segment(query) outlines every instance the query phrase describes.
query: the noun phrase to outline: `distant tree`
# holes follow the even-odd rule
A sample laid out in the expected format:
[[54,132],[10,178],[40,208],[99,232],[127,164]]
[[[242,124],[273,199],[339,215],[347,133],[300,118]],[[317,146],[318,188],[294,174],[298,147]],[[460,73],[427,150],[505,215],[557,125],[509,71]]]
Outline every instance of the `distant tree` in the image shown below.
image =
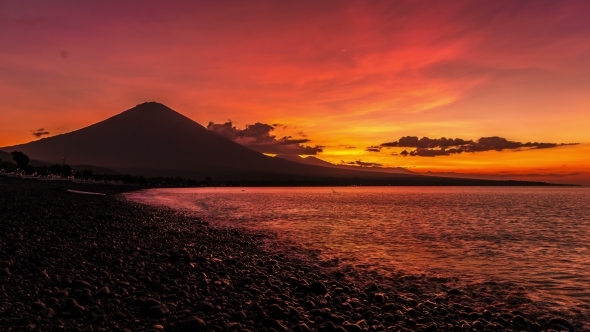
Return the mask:
[[65,177],[68,177],[73,174],[72,173],[73,169],[68,165],[65,165],[61,167],[61,175]]
[[27,168],[28,165],[30,160],[28,156],[25,154],[21,152],[17,151],[14,151],[10,153],[13,157],[13,159],[16,163],[19,168],[23,169]]
[[58,164],[54,164],[48,168],[48,171],[55,175],[63,173],[62,172],[62,166]]
[[88,169],[84,169],[86,170],[83,170],[82,175],[83,179],[91,179],[93,176],[93,171]]

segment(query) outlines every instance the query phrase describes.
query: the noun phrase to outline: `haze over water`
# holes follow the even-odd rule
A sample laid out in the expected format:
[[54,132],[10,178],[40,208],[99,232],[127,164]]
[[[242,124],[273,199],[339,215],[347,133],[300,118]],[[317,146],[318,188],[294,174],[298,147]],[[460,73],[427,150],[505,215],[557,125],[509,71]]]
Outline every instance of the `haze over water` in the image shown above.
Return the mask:
[[179,210],[195,212],[213,224],[238,227],[275,233],[279,243],[294,243],[306,250],[319,253],[322,259],[338,259],[343,264],[373,270],[385,275],[401,270],[406,273],[434,275],[444,277],[459,277],[462,282],[499,281],[510,281],[534,291],[538,299],[553,301],[560,305],[575,306],[587,311],[590,303],[590,188],[466,187],[341,187],[335,188],[313,187],[309,188],[223,188],[155,189],[125,194],[129,200],[156,205],[164,205]]

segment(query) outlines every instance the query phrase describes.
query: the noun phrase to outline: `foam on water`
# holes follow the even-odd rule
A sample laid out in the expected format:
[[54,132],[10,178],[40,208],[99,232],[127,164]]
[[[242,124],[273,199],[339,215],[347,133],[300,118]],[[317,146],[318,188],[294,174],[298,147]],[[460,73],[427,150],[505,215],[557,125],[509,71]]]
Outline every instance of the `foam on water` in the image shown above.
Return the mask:
[[336,193],[330,188],[308,188],[226,188],[154,189],[126,194],[128,199],[197,213],[211,222],[257,230],[274,232],[280,241],[297,244],[302,249],[320,253],[323,259],[337,259],[342,262],[386,274],[393,270],[416,274],[459,277],[466,282],[507,281],[532,289],[538,298],[587,312],[590,308],[590,188],[418,187],[355,187],[337,188]]

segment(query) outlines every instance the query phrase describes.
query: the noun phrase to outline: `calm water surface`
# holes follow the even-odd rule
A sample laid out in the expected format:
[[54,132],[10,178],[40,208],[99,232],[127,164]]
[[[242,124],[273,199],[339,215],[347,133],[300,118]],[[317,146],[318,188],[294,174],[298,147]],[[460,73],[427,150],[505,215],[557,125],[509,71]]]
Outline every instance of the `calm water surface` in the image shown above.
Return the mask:
[[210,222],[257,230],[274,231],[279,239],[318,253],[325,259],[339,258],[340,262],[386,274],[395,271],[442,276],[457,276],[468,281],[482,281],[489,280],[512,281],[540,292],[541,297],[550,296],[552,300],[565,305],[590,307],[590,188],[571,188],[429,187],[343,187],[333,188],[316,187],[312,188],[228,188],[156,189],[127,194],[129,200],[196,212]]

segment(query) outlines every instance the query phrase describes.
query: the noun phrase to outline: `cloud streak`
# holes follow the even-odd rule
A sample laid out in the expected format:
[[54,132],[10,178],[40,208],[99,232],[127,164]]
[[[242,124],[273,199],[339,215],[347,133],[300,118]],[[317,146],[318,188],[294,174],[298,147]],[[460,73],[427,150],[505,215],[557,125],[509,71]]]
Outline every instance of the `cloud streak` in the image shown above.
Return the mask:
[[271,134],[275,127],[285,127],[284,125],[276,124],[271,125],[259,122],[250,125],[246,125],[244,129],[237,129],[230,120],[228,122],[220,124],[209,122],[207,129],[217,134],[256,151],[263,153],[289,155],[315,155],[323,151],[323,146],[315,145],[317,146],[302,145],[311,141],[307,138],[301,139],[296,139],[291,136],[286,136],[279,138]]
[[33,136],[39,138],[43,136],[48,135],[51,133],[47,131],[43,128],[39,128],[39,129],[31,131]]
[[[472,140],[445,138],[432,139],[427,137],[418,138],[417,136],[405,136],[396,141],[379,144],[381,148],[389,148],[398,147],[415,148],[415,150],[404,150],[399,153],[393,153],[393,155],[398,155],[403,157],[412,156],[426,157],[449,156],[454,154],[483,152],[488,151],[495,151],[512,150],[517,151],[535,149],[545,149],[568,145],[576,145],[580,143],[555,143],[531,142],[521,143],[523,142],[510,141],[504,138],[496,136],[490,137],[482,137],[476,141]],[[366,148],[368,152],[373,147]]]
[[346,162],[343,160],[341,160],[341,165],[350,165],[364,167],[382,167],[383,165],[383,164],[372,162],[364,162],[360,160],[358,160],[350,162]]

